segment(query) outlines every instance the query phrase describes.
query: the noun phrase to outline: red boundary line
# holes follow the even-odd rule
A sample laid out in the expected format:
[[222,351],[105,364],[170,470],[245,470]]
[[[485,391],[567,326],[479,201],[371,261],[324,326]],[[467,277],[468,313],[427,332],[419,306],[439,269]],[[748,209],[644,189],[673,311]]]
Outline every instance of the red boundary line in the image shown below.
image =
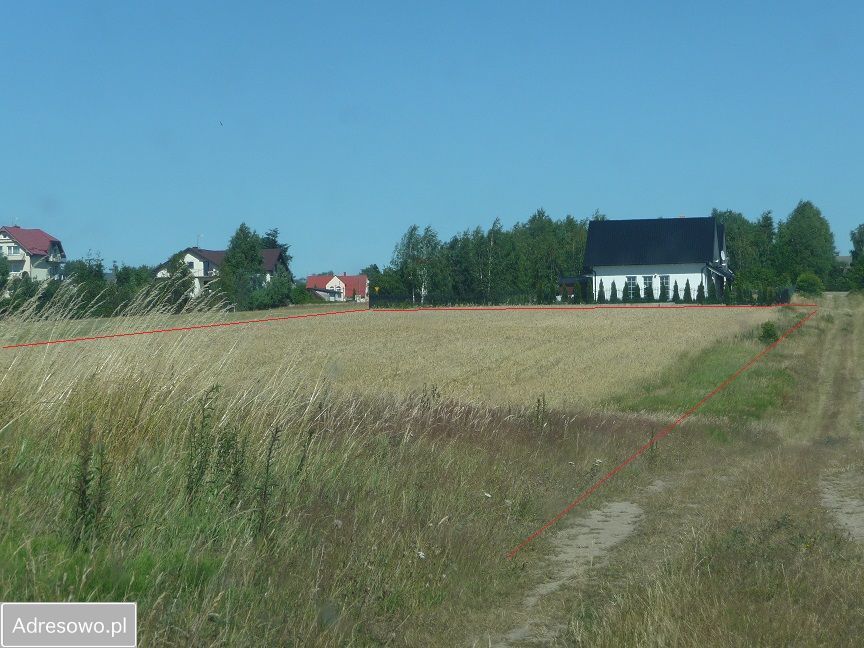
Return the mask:
[[754,356],[672,423],[661,430],[646,443],[605,475],[584,491],[563,510],[526,538],[506,555],[507,559],[511,559],[522,549],[563,518],[603,485],[645,452],[679,426],[714,396],[724,390],[745,371],[777,346],[796,330],[800,328],[818,312],[818,307],[787,330],[774,342],[767,346]]
[[226,322],[221,322],[180,327],[100,335],[94,336],[42,341],[1,346],[0,350],[53,345],[71,343],[119,338],[146,335],[178,332],[264,323],[323,316],[338,315],[369,311],[365,308],[340,311],[334,311],[275,317]]

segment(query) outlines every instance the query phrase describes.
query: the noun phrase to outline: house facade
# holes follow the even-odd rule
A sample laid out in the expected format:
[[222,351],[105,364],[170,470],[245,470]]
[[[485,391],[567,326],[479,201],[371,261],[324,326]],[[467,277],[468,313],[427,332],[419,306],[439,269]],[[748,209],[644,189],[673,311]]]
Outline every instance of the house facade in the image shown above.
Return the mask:
[[355,301],[364,302],[368,300],[369,281],[367,275],[348,275],[344,273],[340,275],[333,274],[317,275],[308,275],[306,282],[306,289],[326,301]]
[[0,252],[6,257],[10,272],[10,278],[17,277],[28,277],[37,281],[44,281],[50,279],[61,278],[61,267],[66,258],[61,241],[40,229],[24,228],[13,226],[3,226],[0,230]]
[[679,294],[683,299],[686,284],[689,282],[692,298],[696,298],[699,285],[703,285],[705,294],[709,294],[709,282],[713,282],[717,295],[722,296],[734,277],[728,266],[724,227],[713,217],[701,218],[647,219],[590,221],[585,256],[585,271],[596,300],[601,284],[607,301],[612,298],[613,283],[619,300],[635,298],[637,293],[643,297],[648,293],[658,300],[662,287],[666,287],[669,301],[677,282]]
[[[226,254],[226,250],[209,250],[196,247],[190,247],[180,252],[183,263],[187,266],[194,281],[191,296],[199,296],[208,284],[217,278],[219,269],[223,262]],[[282,261],[282,251],[278,248],[262,249],[262,262],[263,278],[265,283],[269,282]],[[156,278],[170,278],[169,261],[157,267]]]

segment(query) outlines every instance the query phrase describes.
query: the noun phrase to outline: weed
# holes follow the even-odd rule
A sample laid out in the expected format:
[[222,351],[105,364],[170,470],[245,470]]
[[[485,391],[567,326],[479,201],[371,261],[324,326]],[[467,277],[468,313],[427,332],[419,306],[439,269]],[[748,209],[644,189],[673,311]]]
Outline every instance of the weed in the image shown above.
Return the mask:
[[106,509],[108,485],[108,468],[105,447],[102,442],[94,442],[93,424],[88,424],[82,428],[77,459],[74,468],[72,489],[73,501],[71,516],[71,544],[75,548],[93,538],[101,522]]

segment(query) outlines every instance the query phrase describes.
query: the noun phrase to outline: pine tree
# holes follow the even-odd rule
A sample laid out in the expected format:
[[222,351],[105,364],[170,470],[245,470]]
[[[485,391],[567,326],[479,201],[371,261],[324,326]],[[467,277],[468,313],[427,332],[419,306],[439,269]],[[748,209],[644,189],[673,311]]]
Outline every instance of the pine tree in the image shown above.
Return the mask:
[[696,299],[697,303],[701,304],[705,303],[705,289],[704,282],[700,280],[700,283],[697,289],[697,294]]
[[653,287],[653,283],[645,286],[645,291],[643,297],[644,302],[655,302]]
[[635,290],[634,291],[631,298],[631,302],[638,302],[642,300],[642,297],[639,285],[634,282],[633,286]]
[[660,303],[665,303],[669,301],[669,297],[668,284],[661,281],[659,300]]
[[678,303],[680,303],[681,299],[680,297],[678,284],[676,279],[674,283],[673,293],[672,297],[672,301],[677,304]]
[[718,303],[718,296],[716,284],[715,280],[711,277],[708,282],[707,297],[707,303]]
[[684,293],[683,298],[683,302],[689,304],[693,302],[691,288],[688,278],[685,283]]
[[618,298],[618,293],[614,279],[611,284],[610,295],[610,300],[609,298],[610,303],[618,303],[619,299]]
[[628,303],[630,300],[629,293],[628,295],[629,288],[626,280],[621,292],[621,297],[620,299],[621,303]]
[[606,303],[606,298],[604,289],[603,280],[601,279],[599,283],[598,291],[597,296],[597,303]]

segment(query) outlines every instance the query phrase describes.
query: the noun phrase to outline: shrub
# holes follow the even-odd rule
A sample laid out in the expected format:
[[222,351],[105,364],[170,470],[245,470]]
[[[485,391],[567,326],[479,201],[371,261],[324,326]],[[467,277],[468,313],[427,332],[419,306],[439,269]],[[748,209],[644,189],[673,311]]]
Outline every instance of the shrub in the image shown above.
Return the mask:
[[705,302],[705,291],[704,282],[700,282],[697,291],[696,301],[701,304]]
[[603,281],[601,278],[599,285],[597,296],[597,303],[606,303],[606,298],[604,288]]
[[672,297],[672,301],[675,303],[680,303],[681,299],[678,286],[677,279],[674,283],[673,293]]
[[718,303],[718,294],[717,290],[716,283],[713,277],[709,279],[707,289],[707,303]]
[[668,288],[668,284],[661,283],[659,294],[659,301],[662,303],[668,302],[670,298]]
[[770,321],[768,321],[761,324],[759,338],[763,343],[768,344],[772,343],[778,340],[779,336],[777,329],[774,323]]
[[821,279],[813,273],[809,272],[805,272],[800,275],[796,283],[796,290],[803,295],[810,297],[815,297],[821,295],[824,290],[824,285]]
[[613,280],[611,285],[610,294],[610,300],[609,298],[610,303],[616,303],[619,301],[618,297],[618,293],[615,281]]
[[684,303],[693,303],[691,288],[688,278],[685,283],[684,293],[683,298]]

